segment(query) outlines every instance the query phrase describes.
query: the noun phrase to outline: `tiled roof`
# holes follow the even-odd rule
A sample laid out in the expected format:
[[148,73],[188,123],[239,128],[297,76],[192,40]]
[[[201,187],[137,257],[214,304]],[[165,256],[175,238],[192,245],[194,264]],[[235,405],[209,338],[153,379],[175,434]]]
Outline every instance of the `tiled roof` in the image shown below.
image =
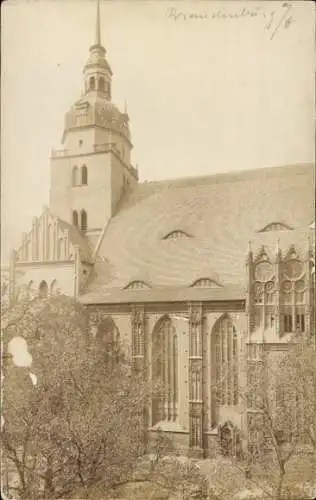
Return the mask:
[[[286,250],[290,244],[302,244],[307,234],[307,229],[314,217],[314,168],[311,164],[260,169],[205,177],[176,179],[169,181],[141,183],[123,199],[119,210],[108,226],[99,253],[104,261],[95,265],[95,276],[86,292],[96,292],[105,297],[116,288],[122,289],[134,279],[152,283],[152,287],[176,287],[180,289],[188,287],[198,278],[209,278],[226,286],[233,284],[243,287],[245,283],[245,264],[249,240],[253,241],[254,252],[264,243],[275,249],[277,238],[281,249]],[[271,222],[281,222],[293,227],[293,231],[259,232]],[[164,239],[167,234],[176,230],[180,230],[190,235],[190,238]],[[211,293],[208,289],[201,290],[193,289],[192,294]],[[136,291],[137,297],[142,292]]]
[[245,296],[245,291],[243,287],[238,285],[227,285],[226,287],[217,289],[211,288],[198,289],[182,287],[170,287],[166,288],[162,287],[150,289],[130,290],[123,290],[116,288],[104,288],[99,290],[96,288],[92,291],[87,293],[80,297],[80,301],[85,304],[91,304],[106,303],[110,304],[123,303],[165,302],[210,301],[242,300]]

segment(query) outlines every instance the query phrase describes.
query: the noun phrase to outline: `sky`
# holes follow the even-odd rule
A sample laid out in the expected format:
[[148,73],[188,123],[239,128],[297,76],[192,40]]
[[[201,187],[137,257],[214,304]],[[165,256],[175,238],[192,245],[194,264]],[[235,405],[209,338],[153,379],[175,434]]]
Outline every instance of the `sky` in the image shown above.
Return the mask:
[[[132,164],[138,164],[141,181],[197,175],[314,161],[315,45],[314,9],[313,2],[281,2],[175,1],[101,0],[101,38],[114,74],[112,89],[114,102],[123,110],[127,101],[133,144]],[[33,216],[41,214],[43,205],[48,204],[49,176],[49,160],[51,148],[60,148],[65,111],[80,97],[83,84],[82,72],[95,31],[96,0],[9,0],[2,4],[2,78],[1,150],[2,180],[1,212],[2,262],[7,258],[10,249],[19,245],[22,231],[30,231]]]

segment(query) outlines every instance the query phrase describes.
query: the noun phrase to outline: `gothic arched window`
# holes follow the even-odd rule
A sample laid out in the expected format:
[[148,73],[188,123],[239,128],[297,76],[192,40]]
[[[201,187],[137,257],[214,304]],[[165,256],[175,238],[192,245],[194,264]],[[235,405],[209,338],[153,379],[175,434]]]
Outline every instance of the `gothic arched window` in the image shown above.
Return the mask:
[[87,185],[88,183],[88,170],[86,165],[83,165],[81,168],[81,184],[83,185]]
[[90,90],[95,90],[95,78],[93,75],[91,78],[90,76],[89,85]]
[[99,90],[102,92],[104,92],[105,88],[105,82],[103,77],[100,77],[99,80]]
[[39,294],[40,298],[47,298],[48,296],[48,286],[46,282],[46,281],[43,280],[40,284],[39,287]]
[[215,323],[212,335],[212,343],[214,359],[214,373],[216,381],[217,404],[221,406],[228,405],[233,406],[238,404],[238,355],[237,332],[232,320],[230,316],[224,316]]
[[76,165],[74,168],[73,166],[72,175],[72,186],[78,186],[79,182],[77,181],[79,181],[78,176],[78,168]]
[[154,384],[158,383],[159,391],[159,395],[152,400],[152,426],[163,420],[170,421],[175,421],[177,416],[178,396],[178,355],[177,336],[171,320],[168,316],[163,316],[157,323],[153,331],[152,342],[152,379]]
[[76,227],[78,227],[78,213],[75,209],[72,214],[73,224]]
[[57,283],[56,279],[52,281],[50,289],[50,295],[56,295],[57,293]]
[[282,315],[281,328],[283,333],[304,332],[306,328],[305,321],[305,307],[306,293],[308,286],[306,281],[304,264],[297,258],[295,252],[292,257],[289,258],[282,263],[282,270],[281,299]]
[[30,280],[27,286],[27,289],[26,294],[28,299],[32,298],[32,290],[34,283],[32,280]]
[[254,299],[253,320],[254,320],[253,325],[254,330],[261,328],[275,328],[275,311],[276,289],[274,271],[273,266],[264,250],[262,250],[258,257],[254,270],[254,278],[255,280],[252,286],[252,291]]
[[88,224],[87,217],[87,212],[85,210],[81,210],[81,230],[86,232]]

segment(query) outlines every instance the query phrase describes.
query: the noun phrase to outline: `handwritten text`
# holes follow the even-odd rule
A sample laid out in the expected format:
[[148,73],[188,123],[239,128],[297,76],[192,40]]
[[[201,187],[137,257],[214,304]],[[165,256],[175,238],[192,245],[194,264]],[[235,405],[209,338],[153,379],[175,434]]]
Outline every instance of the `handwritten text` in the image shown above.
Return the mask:
[[269,34],[271,41],[281,29],[287,29],[293,24],[294,20],[291,14],[292,6],[290,3],[284,2],[280,6],[270,9],[265,6],[259,6],[252,8],[243,7],[239,9],[231,10],[220,9],[209,12],[191,12],[177,9],[176,7],[170,7],[167,11],[167,17],[177,22],[186,21],[201,21],[216,20],[223,21],[227,20],[252,19],[258,18],[262,19],[264,28]]

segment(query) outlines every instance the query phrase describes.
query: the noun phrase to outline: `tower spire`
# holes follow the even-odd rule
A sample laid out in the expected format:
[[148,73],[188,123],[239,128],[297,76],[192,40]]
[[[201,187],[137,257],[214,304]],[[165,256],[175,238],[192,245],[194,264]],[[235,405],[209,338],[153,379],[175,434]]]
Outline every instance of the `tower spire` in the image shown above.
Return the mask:
[[101,36],[100,31],[101,33],[100,26],[100,0],[97,0],[97,5],[96,24],[95,41],[95,45],[101,46]]

